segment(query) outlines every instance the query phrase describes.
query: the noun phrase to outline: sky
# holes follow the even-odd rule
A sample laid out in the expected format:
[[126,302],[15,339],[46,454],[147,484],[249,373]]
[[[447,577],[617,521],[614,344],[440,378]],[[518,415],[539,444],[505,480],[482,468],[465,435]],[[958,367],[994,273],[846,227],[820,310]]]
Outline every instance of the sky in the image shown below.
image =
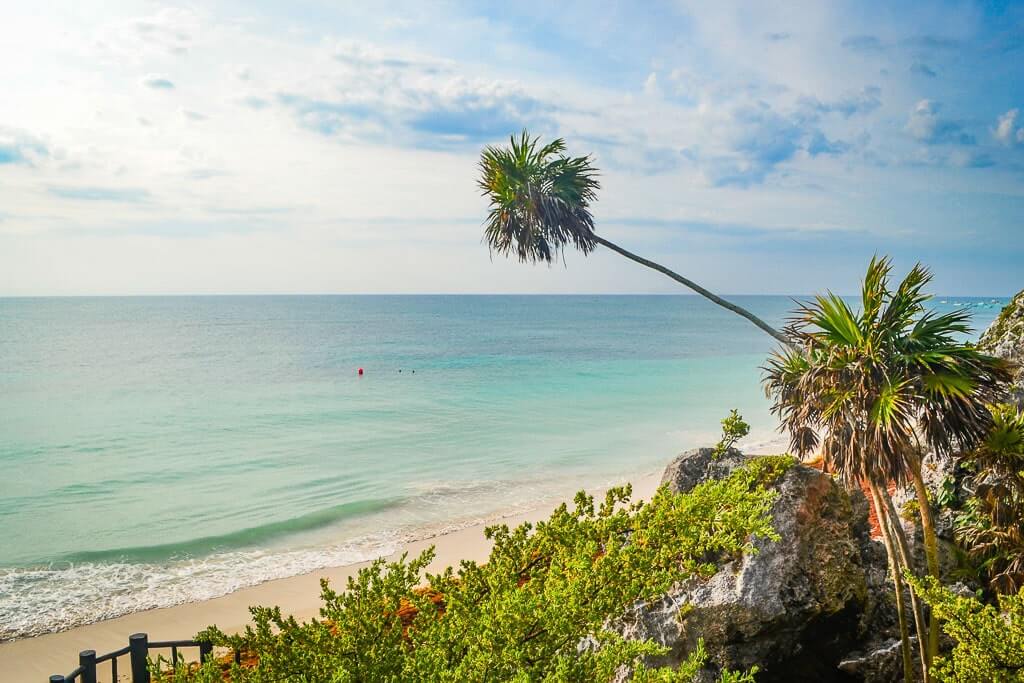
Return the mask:
[[1024,288],[1024,2],[809,2],[805,3],[685,2],[346,3],[324,0],[228,0],[182,5],[113,1],[0,2],[0,296],[231,293],[676,293],[679,285],[605,250],[550,267],[524,265],[491,255],[480,240],[486,204],[475,185],[479,150],[525,128],[545,138],[565,137],[570,155],[592,155],[603,184],[594,212],[599,234],[722,293],[853,293],[872,254],[889,254],[901,271],[920,260],[933,269],[936,294],[1005,295]]

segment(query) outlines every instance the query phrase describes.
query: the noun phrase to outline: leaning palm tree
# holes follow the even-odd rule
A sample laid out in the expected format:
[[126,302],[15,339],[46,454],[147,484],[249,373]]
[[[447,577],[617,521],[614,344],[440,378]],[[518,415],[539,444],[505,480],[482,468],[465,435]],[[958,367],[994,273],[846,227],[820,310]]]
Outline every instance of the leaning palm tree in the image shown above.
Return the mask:
[[[959,340],[970,332],[967,312],[957,311],[941,315],[926,310],[927,295],[922,292],[932,275],[918,264],[893,291],[889,284],[891,261],[877,258],[871,260],[863,283],[859,313],[851,309],[843,299],[833,294],[817,297],[810,303],[801,305],[785,330],[797,346],[780,349],[770,358],[765,369],[765,388],[797,454],[805,455],[819,448],[825,467],[851,485],[865,484],[871,495],[890,562],[897,600],[901,601],[901,575],[911,567],[906,537],[889,495],[889,484],[912,484],[917,497],[929,573],[939,576],[937,543],[928,493],[922,475],[922,459],[926,448],[942,455],[968,449],[983,440],[993,421],[988,407],[1002,396],[1010,376],[1007,364]],[[911,593],[920,643],[929,645],[919,648],[925,677],[937,647],[937,623],[924,630],[922,613]],[[905,674],[909,679],[910,653],[904,616],[900,608]]]
[[491,203],[485,224],[484,239],[493,252],[517,257],[521,262],[552,264],[570,245],[586,255],[601,245],[635,262],[664,274],[721,306],[741,316],[786,345],[791,343],[783,334],[746,309],[725,300],[694,282],[661,265],[639,256],[596,234],[590,205],[596,198],[599,187],[598,172],[590,157],[569,157],[565,155],[566,145],[561,138],[541,146],[540,140],[523,131],[519,137],[512,136],[508,148],[488,146],[481,153],[479,187]]

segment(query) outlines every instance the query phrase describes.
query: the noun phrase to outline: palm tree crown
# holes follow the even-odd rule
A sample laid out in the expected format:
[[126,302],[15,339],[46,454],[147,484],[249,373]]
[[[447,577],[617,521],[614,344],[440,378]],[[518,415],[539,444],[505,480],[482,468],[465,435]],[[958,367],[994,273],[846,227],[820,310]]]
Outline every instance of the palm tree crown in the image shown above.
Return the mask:
[[929,296],[922,292],[932,275],[918,264],[893,291],[889,285],[891,261],[875,258],[870,264],[861,291],[860,312],[854,312],[842,298],[830,293],[800,307],[786,329],[787,336],[796,341],[800,349],[780,349],[767,361],[765,391],[775,399],[773,408],[791,437],[791,448],[803,455],[820,445],[825,463],[850,483],[864,480],[886,485],[892,481],[902,485],[908,478],[908,458],[920,453],[924,444],[940,454],[971,447],[982,439],[992,423],[988,405],[999,399],[1009,376],[1006,362],[984,354],[958,338],[969,333],[969,313],[961,310],[939,315],[924,309]]
[[509,148],[489,146],[483,150],[479,164],[481,176],[478,182],[483,194],[491,200],[483,238],[491,250],[504,255],[514,254],[520,261],[551,263],[568,244],[587,254],[595,248],[593,217],[589,208],[599,188],[596,169],[588,156],[571,158],[564,155],[566,145],[560,138],[540,147],[538,138],[532,138],[524,130],[519,137],[512,136]]
[[590,157],[567,157],[564,140],[558,139],[544,145],[524,131],[517,137],[512,135],[509,147],[487,146],[480,155],[478,187],[491,202],[484,227],[484,239],[491,251],[507,256],[514,255],[522,262],[543,262],[549,264],[571,245],[586,255],[601,245],[639,264],[663,274],[721,306],[747,319],[783,344],[791,343],[784,335],[751,312],[716,295],[695,282],[664,266],[642,257],[596,234],[590,206],[596,199],[599,187],[598,172]]

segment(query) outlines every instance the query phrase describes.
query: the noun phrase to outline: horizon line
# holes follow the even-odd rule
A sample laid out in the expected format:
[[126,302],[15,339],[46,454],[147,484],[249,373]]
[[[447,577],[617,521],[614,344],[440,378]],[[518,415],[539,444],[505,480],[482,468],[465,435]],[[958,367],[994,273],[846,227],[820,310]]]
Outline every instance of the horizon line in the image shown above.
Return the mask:
[[[691,292],[506,292],[300,292],[294,293],[286,292],[219,293],[213,292],[189,293],[80,294],[0,294],[0,300],[13,299],[130,298],[137,298],[264,297],[405,297],[422,296],[513,297],[546,296],[554,297],[615,296],[629,296],[702,297],[699,293]],[[829,290],[818,293],[749,293],[735,292],[729,293],[715,292],[721,296],[766,297],[810,297],[822,293],[836,293]],[[1012,299],[1016,293],[1004,294],[944,294],[931,294],[931,299],[942,298],[987,298]],[[842,297],[857,297],[860,293],[837,293]]]

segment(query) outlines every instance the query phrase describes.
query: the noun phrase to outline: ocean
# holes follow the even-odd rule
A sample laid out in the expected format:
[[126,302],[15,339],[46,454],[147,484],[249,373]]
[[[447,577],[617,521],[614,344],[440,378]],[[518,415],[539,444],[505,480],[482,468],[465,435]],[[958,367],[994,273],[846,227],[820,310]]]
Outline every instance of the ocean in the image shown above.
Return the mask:
[[[750,323],[695,296],[437,296],[275,296],[0,299],[0,640],[44,633],[126,613],[223,595],[241,587],[390,553],[403,542],[526,509],[581,487],[594,488],[662,468],[678,451],[716,441],[721,417],[738,408],[753,428],[747,444],[777,437],[760,384],[760,368],[774,341]],[[788,297],[732,297],[775,325],[794,305]],[[983,330],[1008,300],[948,298],[935,307],[971,306],[977,329]]]

